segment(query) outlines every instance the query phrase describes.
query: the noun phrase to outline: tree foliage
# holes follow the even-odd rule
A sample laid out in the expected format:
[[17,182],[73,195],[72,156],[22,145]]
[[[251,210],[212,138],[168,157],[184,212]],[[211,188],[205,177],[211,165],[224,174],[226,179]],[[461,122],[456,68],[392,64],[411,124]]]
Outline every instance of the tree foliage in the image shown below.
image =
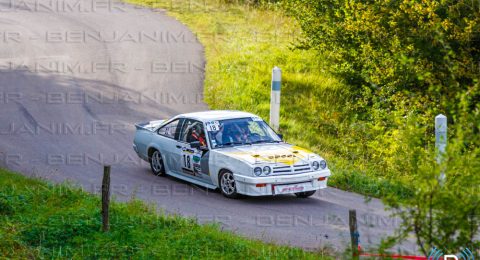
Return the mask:
[[[313,48],[330,57],[330,70],[347,83],[354,98],[345,105],[350,111],[350,121],[338,129],[348,129],[338,135],[354,145],[345,149],[360,164],[375,164],[382,175],[402,183],[412,189],[414,194],[407,198],[389,197],[386,201],[404,221],[399,238],[412,232],[416,235],[418,244],[425,254],[433,245],[451,250],[467,246],[479,246],[474,236],[478,234],[480,215],[479,209],[480,133],[480,89],[479,85],[480,67],[480,0],[400,0],[379,1],[363,0],[284,0],[283,4],[289,14],[295,17],[303,30],[303,36],[296,45],[300,48]],[[443,166],[437,165],[433,143],[433,117],[441,112],[448,116],[451,127],[448,153]],[[445,183],[439,182],[438,177],[442,169],[448,176]]]
[[[480,100],[478,85],[480,53],[480,2],[469,0],[454,1],[406,0],[377,1],[341,0],[311,1],[307,0],[286,0],[286,7],[300,22],[305,38],[301,43],[301,47],[318,49],[331,55],[335,65],[331,69],[342,76],[351,86],[363,94],[361,98],[368,98],[369,105],[381,103],[382,107],[393,106],[398,98],[408,98],[413,104],[425,102],[424,98],[438,105],[437,109],[449,111],[458,99],[457,93],[475,89],[475,101]],[[368,92],[364,91],[364,87],[369,88]]]
[[[456,252],[466,247],[473,249],[479,248],[480,244],[478,237],[480,233],[480,174],[480,146],[471,144],[478,144],[480,136],[471,134],[472,128],[467,126],[474,122],[480,122],[480,115],[478,111],[472,114],[465,112],[457,117],[457,124],[452,127],[453,137],[448,144],[446,153],[441,156],[441,164],[437,160],[439,153],[435,150],[434,139],[425,141],[424,137],[427,127],[419,122],[417,115],[411,114],[404,118],[398,119],[401,133],[399,140],[400,146],[395,161],[396,168],[395,173],[406,172],[406,175],[399,175],[398,180],[413,187],[413,195],[402,199],[392,196],[383,199],[386,203],[402,221],[397,236],[389,242],[397,242],[413,233],[420,249],[426,256],[433,247],[441,248],[444,252]],[[476,137],[467,141],[466,136]],[[466,105],[466,100],[462,99],[461,104]],[[442,172],[446,177],[442,180]]]

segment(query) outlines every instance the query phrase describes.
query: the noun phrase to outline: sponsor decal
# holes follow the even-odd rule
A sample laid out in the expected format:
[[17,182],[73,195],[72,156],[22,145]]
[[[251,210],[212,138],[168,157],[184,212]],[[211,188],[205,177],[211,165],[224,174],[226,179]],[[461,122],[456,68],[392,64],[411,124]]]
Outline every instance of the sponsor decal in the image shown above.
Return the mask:
[[220,126],[219,121],[212,121],[208,122],[205,122],[207,131],[211,132],[214,131],[212,132],[218,131],[220,130]]
[[200,164],[194,164],[193,169],[194,175],[197,176],[203,172],[201,172],[201,168]]
[[200,160],[201,159],[200,156],[196,155],[194,155],[192,159],[194,161],[192,162],[198,163]]
[[259,154],[257,154],[257,151],[247,152],[232,152],[228,154],[239,157],[247,160],[252,158],[252,157],[260,162],[277,163],[282,163],[288,165],[293,165],[307,157],[307,152],[303,151],[299,152],[297,149],[287,148],[292,153],[285,153],[285,148],[281,148],[268,151],[263,151]]
[[300,192],[304,190],[304,188],[305,187],[296,185],[294,186],[286,187],[282,187],[280,191],[281,193],[292,192]]

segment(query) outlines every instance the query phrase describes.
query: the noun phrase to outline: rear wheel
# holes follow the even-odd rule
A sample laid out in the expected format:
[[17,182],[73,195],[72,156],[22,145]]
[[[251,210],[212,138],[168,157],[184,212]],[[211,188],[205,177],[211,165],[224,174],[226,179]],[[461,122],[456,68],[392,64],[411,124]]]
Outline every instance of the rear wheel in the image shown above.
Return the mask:
[[314,191],[299,192],[294,194],[299,198],[307,198],[313,195],[316,191],[317,190],[312,190]]
[[233,173],[229,171],[224,171],[220,174],[219,179],[220,189],[222,194],[226,197],[229,198],[237,198],[240,196],[239,195],[236,190],[236,187]]
[[151,169],[153,174],[157,176],[161,176],[165,175],[165,170],[163,160],[161,155],[159,151],[157,150],[155,150],[150,157],[150,163]]

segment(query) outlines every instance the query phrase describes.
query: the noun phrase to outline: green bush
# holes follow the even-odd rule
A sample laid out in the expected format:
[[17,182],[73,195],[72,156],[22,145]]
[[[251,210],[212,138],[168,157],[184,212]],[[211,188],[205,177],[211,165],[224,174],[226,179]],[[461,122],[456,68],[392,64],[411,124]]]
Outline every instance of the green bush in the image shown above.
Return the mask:
[[[451,108],[458,99],[457,94],[477,85],[479,73],[480,47],[480,2],[467,0],[431,1],[408,0],[388,1],[333,0],[313,2],[306,0],[285,0],[287,8],[300,23],[305,36],[301,47],[318,49],[330,53],[335,63],[331,71],[342,75],[352,87],[362,91],[364,87],[369,88],[376,97],[374,101],[391,101],[395,98],[411,92],[419,94],[432,94],[431,100],[437,101],[444,109]],[[471,93],[479,99],[480,93]],[[387,107],[388,102],[380,102]],[[408,98],[417,100],[414,95]]]
[[[310,1],[306,0],[284,0],[283,4],[290,15],[296,18],[303,30],[303,38],[297,42],[297,49],[314,49],[329,56],[332,65],[329,71],[346,82],[352,97],[345,106],[347,119],[338,126],[338,134],[344,145],[341,156],[350,160],[355,169],[364,169],[370,175],[407,188],[407,196],[399,196],[399,192],[384,193],[387,204],[394,209],[403,220],[399,240],[413,232],[416,236],[418,244],[426,255],[433,245],[448,250],[457,250],[461,247],[478,247],[479,210],[480,134],[480,88],[479,84],[480,68],[480,2],[467,0],[426,1],[416,0],[381,1],[343,0]],[[448,149],[443,166],[438,166],[435,158],[433,121],[438,112],[448,115],[450,127]],[[368,183],[350,172],[340,184],[345,185],[360,181],[363,188],[369,187]],[[442,168],[447,177],[445,183],[438,180]]]
[[[457,105],[462,94],[467,94],[471,97],[468,107],[472,112],[477,108],[480,97],[479,79],[480,71],[480,2],[467,0],[433,1],[408,0],[390,1],[333,0],[321,1],[297,0],[285,0],[284,4],[289,13],[296,18],[302,28],[304,36],[303,40],[297,43],[298,47],[315,49],[328,54],[332,61],[331,72],[345,80],[354,96],[348,102],[350,121],[349,125],[353,128],[360,126],[365,131],[355,131],[358,135],[350,139],[347,131],[340,134],[361,148],[348,147],[346,153],[355,158],[362,158],[379,165],[379,169],[391,166],[388,161],[397,152],[395,139],[398,134],[398,126],[394,117],[402,117],[412,112],[418,114],[421,121],[432,120],[437,113],[445,113],[453,124],[454,115],[458,112]],[[325,59],[323,54],[319,59]]]
[[[412,114],[404,120],[400,137],[401,147],[396,158],[396,173],[403,171],[407,173],[396,178],[403,183],[411,183],[413,194],[401,199],[395,196],[386,197],[384,201],[402,220],[398,235],[389,242],[397,242],[413,233],[416,237],[418,245],[426,256],[433,246],[448,252],[457,252],[466,247],[473,249],[479,248],[480,244],[478,237],[480,233],[480,169],[480,147],[471,145],[479,140],[465,140],[464,136],[471,136],[472,128],[465,128],[469,121],[479,122],[480,118],[479,113],[473,114],[466,113],[457,118],[457,124],[451,129],[454,133],[448,143],[446,154],[441,156],[442,162],[438,163],[437,159],[439,155],[436,151],[432,140],[425,142],[424,136],[427,129],[424,125],[418,123],[417,116]],[[441,178],[443,173],[446,178]]]

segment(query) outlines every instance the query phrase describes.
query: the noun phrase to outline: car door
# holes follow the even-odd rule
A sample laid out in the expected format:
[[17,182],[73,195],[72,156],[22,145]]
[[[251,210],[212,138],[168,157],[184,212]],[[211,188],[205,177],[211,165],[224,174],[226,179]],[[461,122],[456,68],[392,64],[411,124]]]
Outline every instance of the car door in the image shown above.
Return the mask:
[[181,127],[184,120],[183,118],[179,118],[181,119],[176,119],[159,128],[154,138],[154,143],[158,144],[161,153],[163,157],[165,166],[167,170],[173,172],[177,173],[181,171],[178,160],[176,157],[178,139]]
[[[177,151],[176,156],[181,164],[180,168],[182,174],[206,183],[211,183],[211,181],[208,170],[208,154],[209,156],[208,146],[205,134],[203,122],[192,119],[185,119],[185,120],[180,131],[177,147],[181,147]],[[196,148],[192,147],[192,142],[199,142],[202,148]]]

